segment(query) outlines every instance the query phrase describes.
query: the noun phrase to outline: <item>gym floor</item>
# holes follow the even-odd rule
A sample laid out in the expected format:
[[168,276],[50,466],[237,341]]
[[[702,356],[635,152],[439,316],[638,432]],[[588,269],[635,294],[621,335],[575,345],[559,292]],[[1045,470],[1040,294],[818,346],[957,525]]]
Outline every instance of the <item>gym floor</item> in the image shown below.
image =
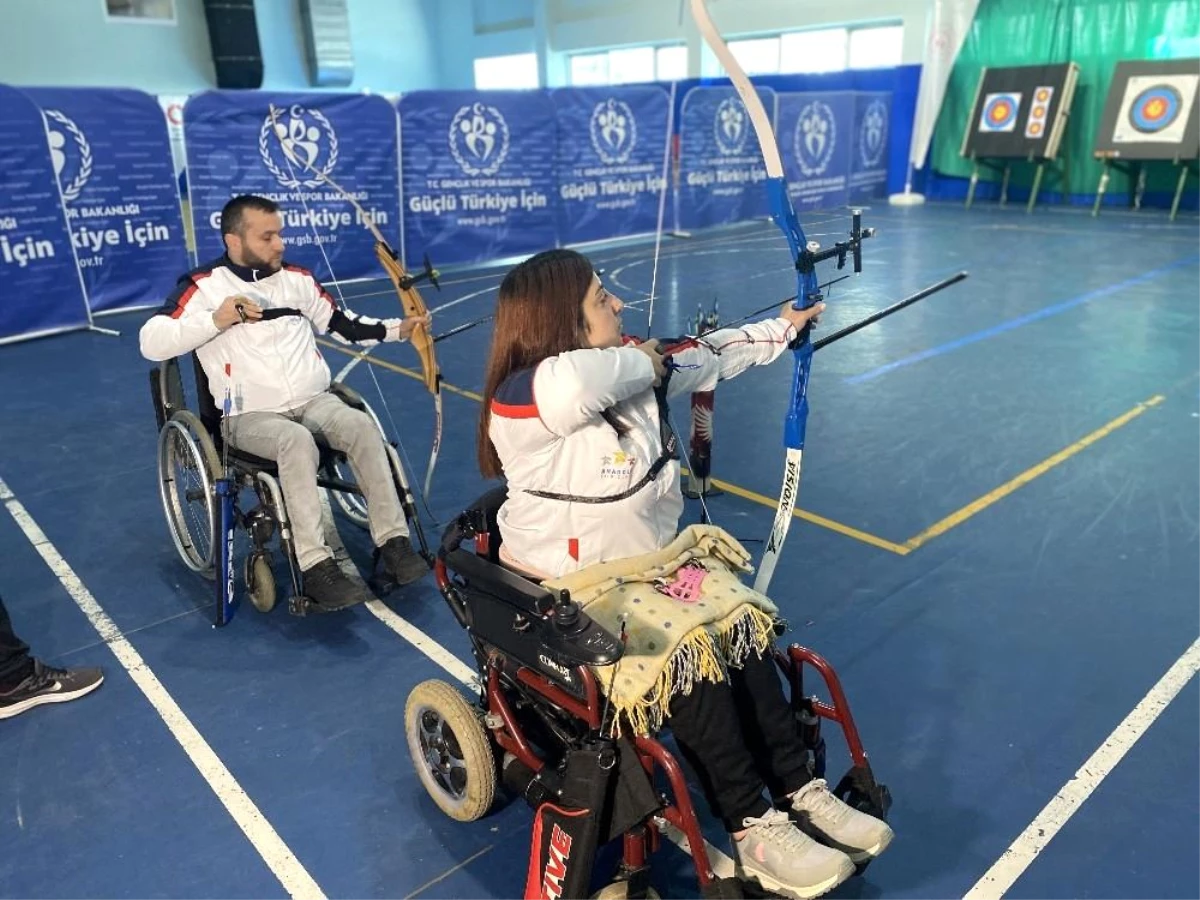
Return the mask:
[[[863,274],[834,286],[820,332],[830,331],[961,269],[970,278],[817,354],[799,509],[772,585],[796,640],[824,654],[840,673],[878,777],[891,787],[896,840],[886,855],[830,897],[1199,897],[1200,613],[1200,257],[1196,216],[1078,209],[883,205],[864,214],[879,234],[866,244]],[[136,344],[145,311],[103,318],[120,337],[78,332],[0,349],[4,412],[0,419],[1,591],[20,635],[53,664],[104,666],[106,684],[83,701],[37,709],[0,725],[0,895],[31,897],[511,897],[522,891],[532,814],[519,799],[468,825],[445,818],[418,783],[404,740],[404,700],[421,680],[470,678],[468,642],[430,580],[336,615],[293,618],[282,603],[265,616],[244,603],[228,628],[211,627],[211,584],[183,567],[170,538],[156,486],[156,436],[147,371]],[[726,493],[709,501],[712,518],[760,555],[783,473],[781,433],[791,377],[790,356],[722,385],[716,397],[713,473]],[[726,321],[794,292],[785,246],[774,225],[759,223],[663,241],[652,333],[674,335],[714,299]],[[428,537],[485,488],[474,465],[474,432],[489,324],[437,344],[445,385],[445,436],[424,523]],[[424,478],[434,418],[409,345],[382,345],[343,374],[402,444],[416,485]],[[652,271],[649,241],[591,252],[612,290],[627,301],[626,331],[646,334]],[[490,313],[502,268],[445,273],[442,291],[424,290],[439,333]],[[669,844],[655,862],[655,884],[665,895],[695,896],[686,856]],[[344,288],[350,307],[370,315],[395,314],[390,287],[374,282]],[[369,538],[343,519],[338,522],[349,554],[369,566]],[[832,780],[847,766],[841,735],[826,725]],[[321,339],[331,369],[340,373],[356,356]],[[849,224],[842,217],[809,228],[827,243]],[[721,832],[705,811],[705,834],[719,848]],[[687,400],[676,406],[676,424],[687,434]]]

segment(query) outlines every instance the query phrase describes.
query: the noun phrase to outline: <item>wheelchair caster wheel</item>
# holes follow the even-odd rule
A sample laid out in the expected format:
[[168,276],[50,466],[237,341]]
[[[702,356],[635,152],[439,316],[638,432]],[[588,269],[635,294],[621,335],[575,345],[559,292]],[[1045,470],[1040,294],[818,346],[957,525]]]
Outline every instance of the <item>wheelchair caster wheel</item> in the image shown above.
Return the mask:
[[[591,896],[593,900],[627,900],[629,896],[630,881],[621,880],[610,883]],[[652,887],[647,887],[643,896],[648,900],[659,900],[660,896]]]
[[245,583],[250,601],[259,612],[268,613],[275,607],[277,600],[276,584],[270,562],[270,555],[264,552],[254,552],[246,559],[244,574]]
[[455,687],[441,680],[427,680],[417,685],[410,693],[405,707],[405,730],[411,758],[419,778],[432,799],[448,816],[459,821],[473,821],[484,815],[491,807],[496,791],[497,775],[491,743],[475,710]]

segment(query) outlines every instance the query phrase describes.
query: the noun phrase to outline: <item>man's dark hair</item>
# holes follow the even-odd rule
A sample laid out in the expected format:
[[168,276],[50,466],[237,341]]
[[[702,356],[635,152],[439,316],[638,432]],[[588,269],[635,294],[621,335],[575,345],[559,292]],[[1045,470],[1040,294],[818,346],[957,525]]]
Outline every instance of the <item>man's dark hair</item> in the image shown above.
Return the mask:
[[231,200],[224,206],[221,216],[221,235],[235,233],[241,236],[244,231],[244,214],[246,210],[251,209],[267,213],[278,213],[280,208],[275,202],[267,198],[255,195],[241,195]]

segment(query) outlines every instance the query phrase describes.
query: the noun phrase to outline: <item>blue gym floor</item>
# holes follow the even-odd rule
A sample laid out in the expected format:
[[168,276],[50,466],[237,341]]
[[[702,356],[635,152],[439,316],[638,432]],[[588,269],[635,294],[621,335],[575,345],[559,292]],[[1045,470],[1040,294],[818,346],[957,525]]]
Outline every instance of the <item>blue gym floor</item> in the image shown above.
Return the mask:
[[[807,450],[799,506],[771,591],[792,623],[791,638],[823,652],[842,676],[877,775],[891,787],[897,840],[885,856],[831,897],[962,898],[1200,635],[1200,335],[1198,226],[1194,215],[1171,224],[1162,210],[1135,212],[948,206],[884,207],[865,213],[879,235],[866,244],[863,275],[834,287],[820,332],[826,333],[962,268],[971,278],[820,352],[814,360]],[[0,515],[1,592],[20,634],[55,665],[103,665],[108,680],[92,697],[0,722],[0,894],[12,897],[281,897],[290,893],[263,856],[292,875],[292,891],[336,897],[513,897],[523,889],[531,814],[518,800],[469,825],[446,819],[417,783],[403,736],[404,700],[417,682],[453,676],[368,608],[303,619],[243,606],[228,629],[211,628],[210,587],[178,560],[159,501],[147,363],[138,354],[139,313],[102,318],[120,338],[82,332],[0,348],[0,479],[70,568],[52,572],[12,515]],[[1200,691],[1193,677],[1005,894],[1009,897],[1199,897]],[[663,240],[653,332],[677,335],[700,303],[731,319],[794,291],[784,243],[772,225],[762,223]],[[781,431],[791,376],[791,356],[721,386],[716,399],[714,474],[728,489],[709,503],[713,518],[760,555],[782,476]],[[429,508],[443,522],[484,489],[473,459],[487,324],[436,345],[445,382],[445,436]],[[424,476],[434,416],[410,346],[385,345],[346,375],[391,429],[395,421],[418,484]],[[445,273],[443,290],[423,292],[435,315],[436,333],[490,313],[502,269]],[[652,250],[646,243],[593,252],[613,291],[630,303],[625,330],[646,333]],[[463,661],[468,642],[429,580],[385,598],[392,611]],[[72,598],[67,587],[92,597],[178,709],[195,730],[164,720]],[[692,897],[685,856],[669,844],[655,863],[659,890]],[[346,288],[352,308],[371,315],[394,315],[395,299],[377,283]],[[227,768],[226,803],[253,804],[252,843],[200,771]],[[344,520],[340,530],[358,563],[368,563],[369,541]],[[827,725],[833,779],[847,764],[840,735]],[[323,345],[335,373],[353,357]],[[811,228],[833,241],[847,220]],[[675,415],[686,435],[687,403]],[[721,837],[705,813],[710,842]]]

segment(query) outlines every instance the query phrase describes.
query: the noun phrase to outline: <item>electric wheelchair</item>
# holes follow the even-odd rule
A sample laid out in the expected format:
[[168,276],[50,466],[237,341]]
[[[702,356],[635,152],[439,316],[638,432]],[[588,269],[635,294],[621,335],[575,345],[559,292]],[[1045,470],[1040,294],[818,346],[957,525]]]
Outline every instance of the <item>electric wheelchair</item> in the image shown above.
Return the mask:
[[[741,896],[743,885],[734,877],[719,878],[712,867],[681,765],[660,740],[642,736],[603,737],[608,725],[604,700],[591,667],[618,663],[623,642],[590,619],[565,592],[552,592],[501,563],[496,515],[506,496],[502,486],[485,494],[445,529],[433,567],[438,587],[460,625],[466,630],[478,669],[478,696],[473,704],[451,684],[434,679],[417,685],[406,700],[405,735],[417,775],[435,803],[449,816],[460,821],[478,820],[491,808],[499,783],[537,810],[525,897],[588,897],[595,849],[620,839],[621,860],[613,878],[596,897],[650,897],[648,858],[666,834],[689,852],[702,896]],[[821,719],[839,723],[853,763],[834,791],[844,802],[882,819],[891,805],[890,791],[875,780],[838,677],[827,661],[813,651],[794,644],[774,656],[790,687],[790,703],[809,754],[814,777],[824,777],[826,756]],[[832,702],[804,695],[804,666],[821,674]],[[571,880],[568,861],[584,869]]]
[[[244,560],[242,575],[248,598],[259,612],[268,612],[276,606],[277,592],[269,543],[276,534],[290,574],[289,612],[301,616],[312,610],[312,601],[305,596],[275,462],[240,451],[224,442],[221,427],[222,413],[210,393],[208,380],[195,352],[190,355],[195,382],[196,411],[189,408],[179,356],[150,369],[150,387],[159,432],[157,454],[160,495],[172,539],[185,566],[205,577],[218,581],[215,625],[227,624],[236,608],[232,578],[219,578],[220,561],[232,556],[233,529],[242,528],[253,546]],[[318,487],[324,489],[347,518],[362,529],[368,529],[367,509],[361,489],[355,485],[347,457],[314,435],[319,450]],[[329,389],[345,403],[368,414],[378,429],[390,462],[394,480],[415,544],[427,562],[432,562],[406,474],[394,445],[387,441],[378,417],[364,399],[348,386],[335,382]],[[232,483],[233,521],[225,537],[229,547],[222,547],[219,488],[224,478]],[[237,502],[241,488],[253,488],[258,504],[244,511]],[[377,590],[388,590],[386,579],[372,579]],[[376,549],[374,567],[380,568]]]

